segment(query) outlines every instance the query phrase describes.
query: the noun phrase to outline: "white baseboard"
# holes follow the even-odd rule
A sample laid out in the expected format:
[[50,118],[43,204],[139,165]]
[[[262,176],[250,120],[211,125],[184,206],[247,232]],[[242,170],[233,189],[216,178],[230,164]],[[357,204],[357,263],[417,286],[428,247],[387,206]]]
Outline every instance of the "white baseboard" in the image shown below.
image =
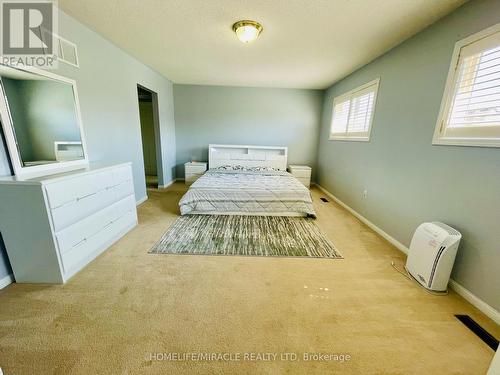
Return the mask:
[[[385,239],[399,250],[408,255],[409,250],[405,245],[400,242],[366,218],[357,212],[320,185],[319,184],[315,184],[319,189],[333,200],[344,208],[369,227],[374,231]],[[449,286],[458,294],[499,325],[500,323],[500,312],[489,305],[460,284],[452,279],[450,279]]]
[[176,182],[176,179],[173,179],[173,180],[166,184],[162,185],[158,185],[158,188],[161,189],[165,189],[167,188]]
[[500,312],[476,296],[470,291],[452,279],[449,280],[449,286],[458,294],[490,318],[496,323],[500,325]]
[[136,201],[136,206],[138,206],[145,202],[148,198],[149,197],[145,196]]
[[10,284],[14,282],[14,279],[13,274],[10,274],[0,279],[0,289],[2,289],[9,285]]

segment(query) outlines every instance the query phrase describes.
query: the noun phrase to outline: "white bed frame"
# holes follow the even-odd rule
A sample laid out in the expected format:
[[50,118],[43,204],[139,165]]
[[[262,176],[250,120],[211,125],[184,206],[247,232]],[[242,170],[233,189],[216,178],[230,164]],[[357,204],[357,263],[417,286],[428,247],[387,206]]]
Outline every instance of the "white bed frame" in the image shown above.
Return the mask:
[[235,166],[240,165],[246,167],[270,167],[285,171],[287,167],[287,159],[288,147],[272,146],[231,145],[209,144],[209,168],[217,168],[223,166]]
[[[209,168],[213,169],[223,166],[236,166],[240,165],[246,167],[270,167],[286,171],[287,165],[288,148],[279,146],[263,146],[241,145],[231,145],[209,144]],[[295,212],[214,212],[201,212],[193,211],[189,214],[226,215],[259,216],[286,216],[303,217],[307,215]]]

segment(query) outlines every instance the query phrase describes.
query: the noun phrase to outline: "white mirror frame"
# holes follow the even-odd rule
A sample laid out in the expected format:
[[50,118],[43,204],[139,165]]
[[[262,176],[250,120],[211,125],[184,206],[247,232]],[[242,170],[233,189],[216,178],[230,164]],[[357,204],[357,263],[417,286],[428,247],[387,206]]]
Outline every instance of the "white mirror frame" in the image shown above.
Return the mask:
[[75,107],[76,117],[79,127],[84,157],[83,159],[25,167],[21,161],[15,135],[13,124],[4,95],[3,88],[0,94],[0,114],[4,135],[15,176],[24,176],[29,175],[38,176],[64,172],[87,167],[89,163],[86,144],[81,117],[78,93],[76,83],[74,80],[51,73],[37,68],[22,66],[13,67],[8,65],[0,64],[9,68],[18,70],[42,76],[53,80],[58,81],[72,85]]

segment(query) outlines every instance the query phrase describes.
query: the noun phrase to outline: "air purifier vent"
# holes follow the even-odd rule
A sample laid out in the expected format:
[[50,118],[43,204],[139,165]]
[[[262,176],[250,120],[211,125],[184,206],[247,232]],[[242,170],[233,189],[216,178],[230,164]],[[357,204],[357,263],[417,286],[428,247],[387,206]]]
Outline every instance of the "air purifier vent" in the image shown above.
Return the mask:
[[456,230],[449,226],[443,223],[437,222],[433,222],[431,223],[437,226],[446,231],[447,231],[448,234],[455,236],[460,236],[460,233]]
[[432,284],[434,277],[437,265],[441,256],[443,252],[446,248],[445,246],[441,246],[434,260],[434,262],[431,273],[428,283],[428,287],[430,288]]

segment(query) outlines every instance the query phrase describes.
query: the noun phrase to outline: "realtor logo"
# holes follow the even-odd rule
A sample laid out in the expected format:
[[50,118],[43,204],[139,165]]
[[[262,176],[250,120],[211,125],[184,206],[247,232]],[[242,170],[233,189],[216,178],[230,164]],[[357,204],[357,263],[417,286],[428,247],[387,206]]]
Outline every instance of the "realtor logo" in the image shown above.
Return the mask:
[[56,5],[53,1],[47,0],[18,1],[14,0],[0,0],[1,20],[1,45],[2,63],[10,65],[15,65],[20,64],[48,68],[52,67],[57,60],[54,56],[55,52],[54,36],[57,23]]

